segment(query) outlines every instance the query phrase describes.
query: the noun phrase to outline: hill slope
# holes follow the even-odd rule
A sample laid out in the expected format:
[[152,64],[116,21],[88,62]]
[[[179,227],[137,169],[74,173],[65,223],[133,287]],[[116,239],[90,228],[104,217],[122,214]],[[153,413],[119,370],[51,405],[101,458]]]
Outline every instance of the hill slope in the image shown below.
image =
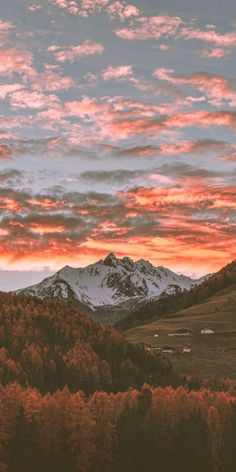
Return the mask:
[[179,275],[163,267],[155,267],[149,262],[141,259],[135,262],[127,256],[119,260],[112,252],[106,258],[88,266],[83,268],[75,268],[66,266],[50,277],[45,279],[40,283],[24,289],[17,292],[22,294],[32,295],[42,299],[46,298],[63,300],[81,308],[94,319],[97,319],[102,322],[113,324],[124,317],[140,304],[145,303],[151,299],[159,297],[160,295],[174,293],[178,291],[188,290],[192,287],[201,283],[202,279],[198,280],[194,280],[183,275]]
[[158,300],[152,300],[143,307],[129,315],[125,320],[120,321],[117,325],[120,329],[128,329],[136,325],[149,323],[162,317],[169,316],[188,308],[199,306],[199,311],[201,308],[201,304],[205,302],[209,304],[208,299],[213,299],[211,302],[217,310],[218,304],[218,299],[214,303],[214,297],[216,300],[222,290],[229,288],[235,284],[236,284],[236,261],[233,261],[201,284],[193,288],[187,292],[181,292],[171,295],[162,297]]
[[171,383],[175,378],[170,362],[152,352],[148,352],[143,346],[135,346],[126,341],[120,334],[110,327],[102,327],[87,317],[81,314],[79,310],[63,303],[52,301],[46,301],[20,295],[0,293],[0,382],[4,385],[17,380],[21,385],[36,387],[42,392],[53,392],[67,385],[72,392],[82,389],[88,394],[96,390],[113,391],[127,390],[131,387],[139,388],[145,381],[154,384],[160,384]]
[[[200,379],[204,379],[209,378],[213,380],[220,377],[236,380],[236,284],[233,284],[219,291],[213,296],[203,302],[173,313],[147,324],[138,325],[127,330],[125,334],[127,339],[135,344],[141,342],[149,345],[156,352],[163,349],[167,345],[175,351],[170,357],[176,371],[181,373],[181,375],[198,377]],[[208,335],[200,333],[206,328],[214,332]],[[176,333],[187,332],[191,333],[188,336],[172,335]],[[191,348],[188,353],[182,353],[185,347]]]

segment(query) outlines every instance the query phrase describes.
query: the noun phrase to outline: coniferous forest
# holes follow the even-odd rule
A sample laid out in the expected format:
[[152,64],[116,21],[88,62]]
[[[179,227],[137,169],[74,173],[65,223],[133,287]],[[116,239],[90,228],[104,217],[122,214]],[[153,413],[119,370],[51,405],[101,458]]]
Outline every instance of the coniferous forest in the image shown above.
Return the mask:
[[76,309],[61,303],[42,301],[20,295],[0,294],[1,332],[0,371],[1,378],[0,397],[0,472],[166,472],[231,472],[235,471],[236,451],[236,385],[230,381],[200,382],[196,379],[177,377],[168,359],[149,351],[144,345],[134,346],[125,341],[121,334],[111,328],[101,326],[83,315]]

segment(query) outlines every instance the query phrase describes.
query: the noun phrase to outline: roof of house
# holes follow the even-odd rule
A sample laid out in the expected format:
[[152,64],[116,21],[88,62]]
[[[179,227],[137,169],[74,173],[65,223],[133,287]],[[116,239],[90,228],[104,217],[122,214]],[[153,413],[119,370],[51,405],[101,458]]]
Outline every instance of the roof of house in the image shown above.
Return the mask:
[[176,329],[175,333],[180,333],[178,334],[192,332],[190,329],[186,328],[182,328],[177,330]]

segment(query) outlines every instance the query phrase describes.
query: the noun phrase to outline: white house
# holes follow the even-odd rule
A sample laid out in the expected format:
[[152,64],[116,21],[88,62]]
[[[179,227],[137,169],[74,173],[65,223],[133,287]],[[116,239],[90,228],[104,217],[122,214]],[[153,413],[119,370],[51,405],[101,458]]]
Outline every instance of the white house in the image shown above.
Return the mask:
[[168,336],[190,336],[192,335],[192,331],[188,329],[184,328],[178,330],[173,333],[169,333]]
[[201,329],[201,334],[214,334],[214,330],[210,328],[205,328]]
[[182,350],[182,353],[191,353],[192,351],[191,346],[184,346]]

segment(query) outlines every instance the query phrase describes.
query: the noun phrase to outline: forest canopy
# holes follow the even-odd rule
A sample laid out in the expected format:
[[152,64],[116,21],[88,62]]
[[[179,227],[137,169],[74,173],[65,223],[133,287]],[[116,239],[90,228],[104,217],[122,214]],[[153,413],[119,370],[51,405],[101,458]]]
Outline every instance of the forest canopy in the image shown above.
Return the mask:
[[234,472],[236,456],[236,387],[233,382],[224,381],[213,384],[177,377],[168,359],[149,350],[143,345],[135,346],[126,341],[120,333],[109,327],[102,327],[85,316],[77,309],[62,303],[38,300],[20,295],[0,294],[0,339],[1,343],[0,358],[0,472],[174,472]]

